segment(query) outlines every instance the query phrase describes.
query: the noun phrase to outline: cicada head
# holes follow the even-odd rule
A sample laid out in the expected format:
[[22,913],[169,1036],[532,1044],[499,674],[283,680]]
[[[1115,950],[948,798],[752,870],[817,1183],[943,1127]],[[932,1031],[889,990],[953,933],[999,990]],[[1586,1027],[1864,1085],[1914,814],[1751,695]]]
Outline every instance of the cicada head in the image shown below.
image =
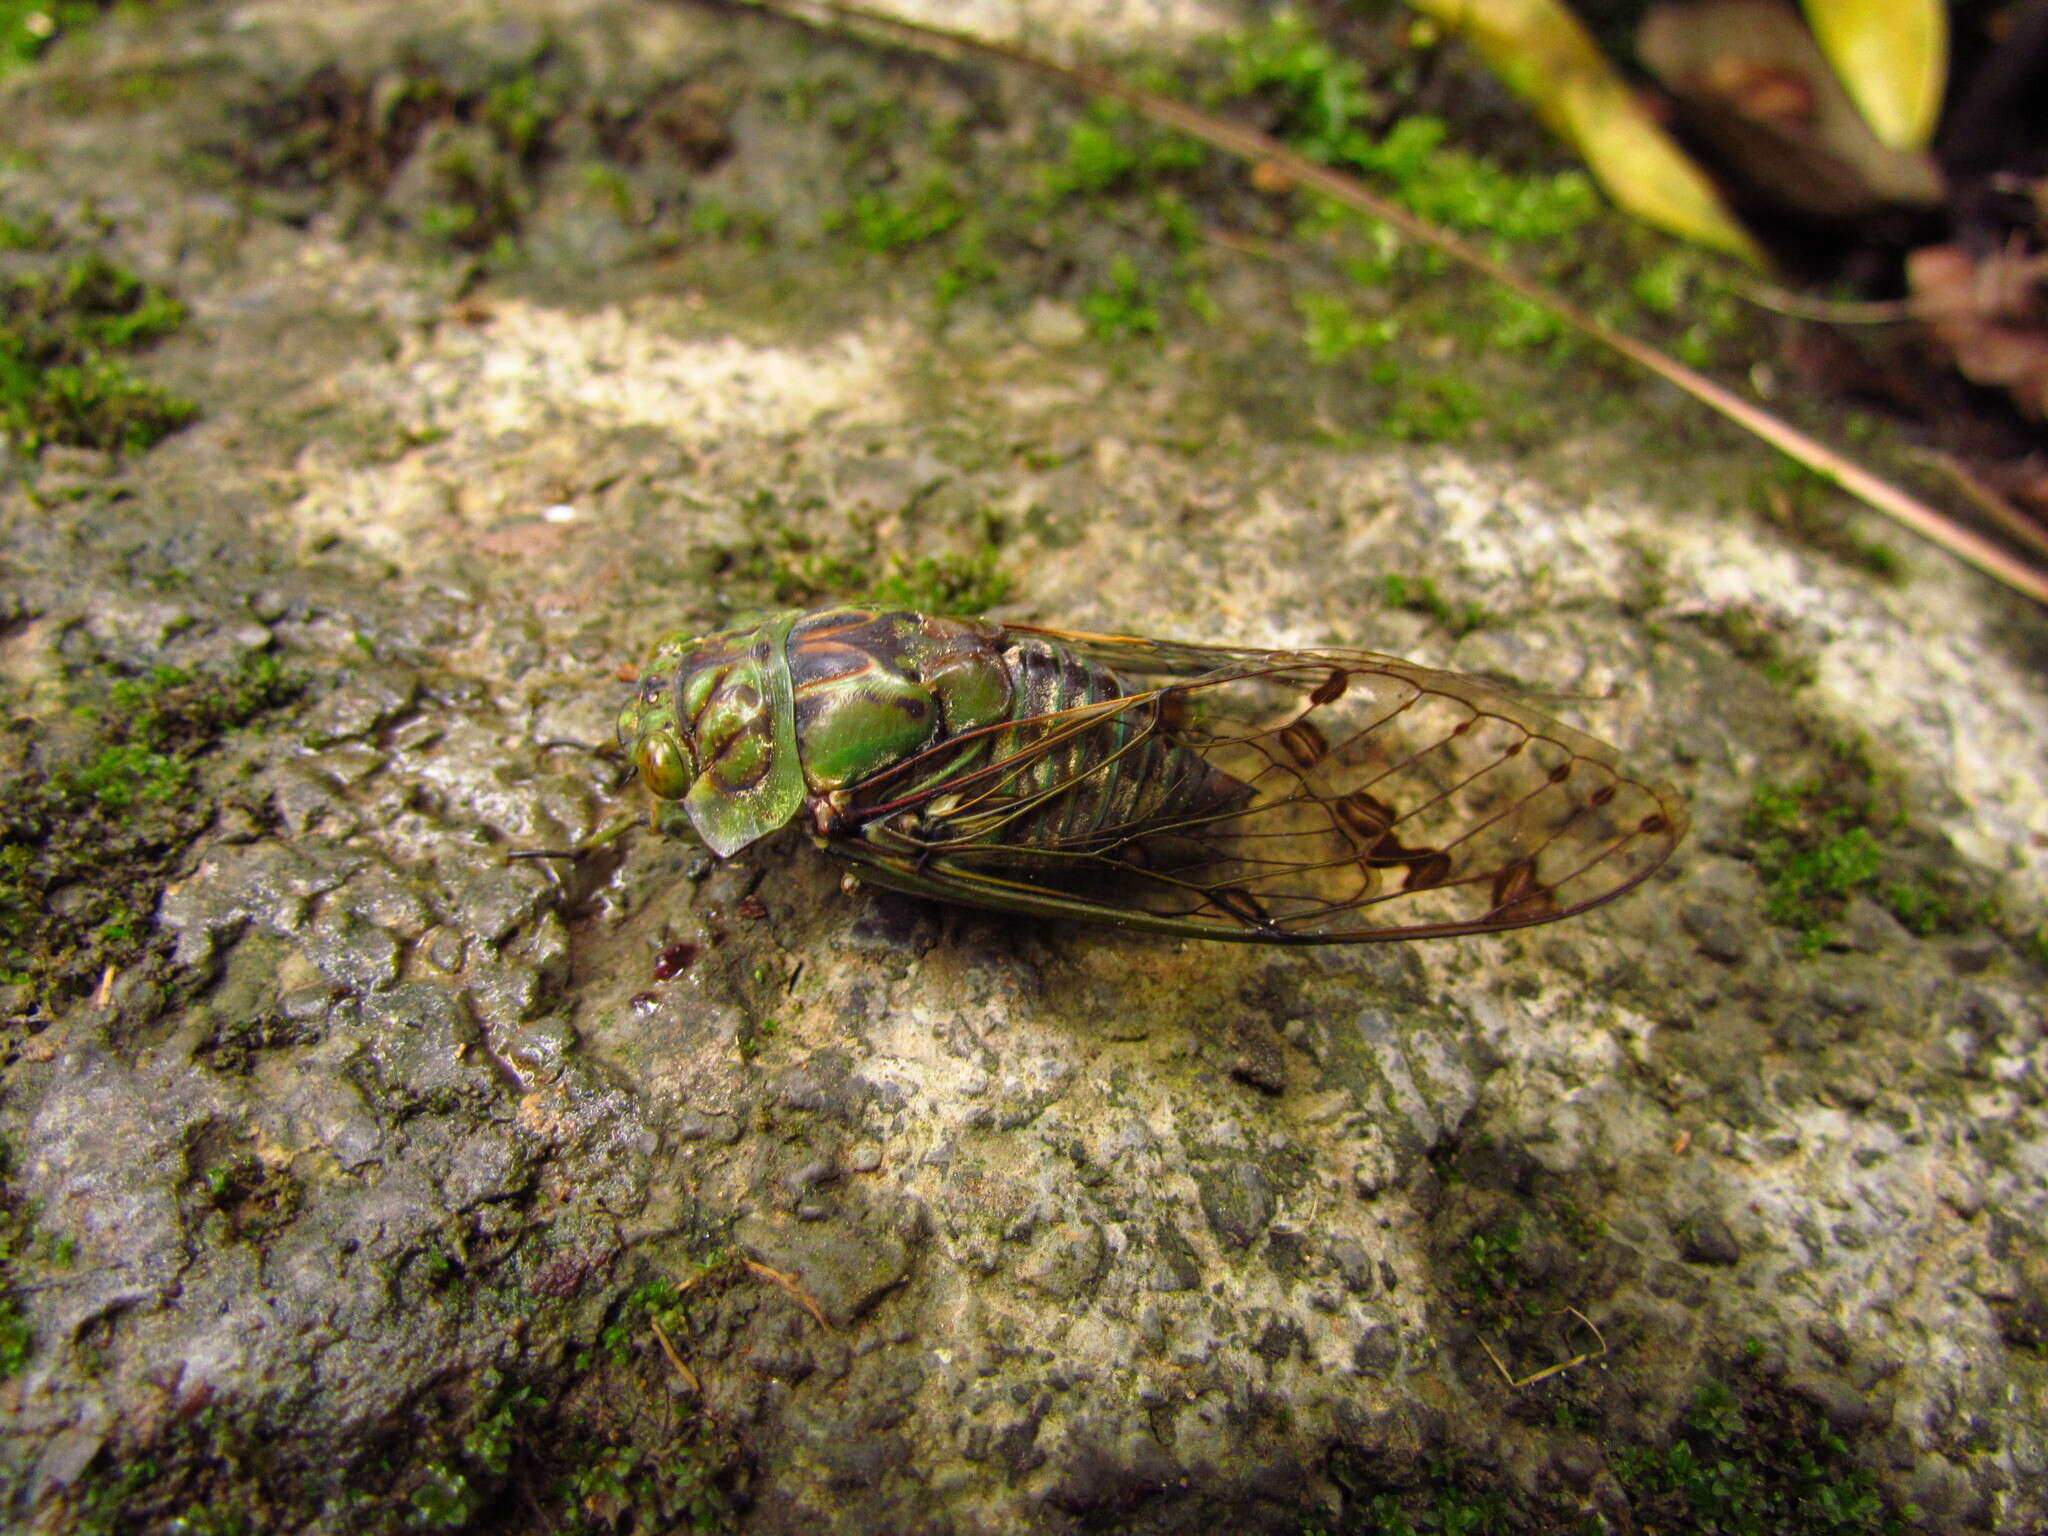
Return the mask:
[[660,641],[643,669],[637,698],[620,713],[619,742],[649,790],[660,797],[682,800],[695,828],[714,852],[725,856],[787,823],[803,805],[804,783],[795,741],[794,708],[784,643],[795,614],[784,614],[754,628],[696,637],[677,632]]

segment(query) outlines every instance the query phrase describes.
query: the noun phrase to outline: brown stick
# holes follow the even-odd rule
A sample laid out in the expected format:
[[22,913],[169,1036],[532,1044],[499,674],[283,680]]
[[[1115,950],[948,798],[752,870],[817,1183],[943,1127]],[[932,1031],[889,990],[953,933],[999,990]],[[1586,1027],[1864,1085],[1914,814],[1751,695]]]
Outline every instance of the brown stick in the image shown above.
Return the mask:
[[814,1318],[823,1330],[832,1331],[832,1326],[813,1297],[802,1287],[795,1276],[782,1272],[749,1258],[744,1261],[749,1271],[787,1290]]
[[659,1320],[650,1316],[649,1322],[664,1353],[673,1367],[693,1392],[701,1395],[702,1390],[699,1378],[681,1358]]
[[1563,1310],[1576,1318],[1592,1332],[1598,1347],[1594,1350],[1581,1353],[1520,1378],[1513,1377],[1505,1364],[1482,1335],[1479,1341],[1510,1389],[1519,1390],[1604,1356],[1608,1352],[1604,1337],[1590,1319],[1576,1309],[1568,1307]]

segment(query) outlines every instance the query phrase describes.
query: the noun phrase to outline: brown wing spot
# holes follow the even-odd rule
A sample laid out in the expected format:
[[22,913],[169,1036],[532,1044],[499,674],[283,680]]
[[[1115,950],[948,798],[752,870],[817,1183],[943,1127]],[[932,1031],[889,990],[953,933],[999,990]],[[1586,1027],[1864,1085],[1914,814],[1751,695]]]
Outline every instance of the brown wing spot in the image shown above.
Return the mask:
[[1335,817],[1345,830],[1359,840],[1368,851],[1374,848],[1387,836],[1395,819],[1392,809],[1366,791],[1355,791],[1338,799],[1332,807]]
[[1279,732],[1279,742],[1300,769],[1312,768],[1330,752],[1329,740],[1320,729],[1306,720],[1297,720]]
[[1364,870],[1406,865],[1410,872],[1403,889],[1417,889],[1442,882],[1450,872],[1450,858],[1441,851],[1425,847],[1406,847],[1392,831],[1397,818],[1392,808],[1366,791],[1354,791],[1333,803],[1333,816],[1360,848],[1359,861]]
[[1568,760],[1555,765],[1549,772],[1548,781],[1553,784],[1559,784],[1565,782],[1569,777],[1574,765],[1572,761]]
[[1161,692],[1155,704],[1155,717],[1161,730],[1170,733],[1179,733],[1193,722],[1193,709],[1185,693],[1177,688]]
[[1348,689],[1349,675],[1342,668],[1333,668],[1310,696],[1310,703],[1319,706],[1329,704],[1340,698]]
[[1589,807],[1596,810],[1605,807],[1614,800],[1618,792],[1617,787],[1611,783],[1601,785],[1589,798]]
[[1451,874],[1453,864],[1449,855],[1439,850],[1412,849],[1403,851],[1407,856],[1402,862],[1407,863],[1409,872],[1403,883],[1403,890],[1410,891],[1425,889],[1443,884]]
[[1497,872],[1492,881],[1493,906],[1489,915],[1521,921],[1531,921],[1556,915],[1558,908],[1553,889],[1537,879],[1534,859],[1524,859]]
[[1660,813],[1652,813],[1642,819],[1639,825],[1639,832],[1647,836],[1660,837],[1668,834],[1672,828],[1668,818]]
[[1247,891],[1239,887],[1220,887],[1208,893],[1209,903],[1227,915],[1249,926],[1263,929],[1271,927],[1270,919],[1262,905]]

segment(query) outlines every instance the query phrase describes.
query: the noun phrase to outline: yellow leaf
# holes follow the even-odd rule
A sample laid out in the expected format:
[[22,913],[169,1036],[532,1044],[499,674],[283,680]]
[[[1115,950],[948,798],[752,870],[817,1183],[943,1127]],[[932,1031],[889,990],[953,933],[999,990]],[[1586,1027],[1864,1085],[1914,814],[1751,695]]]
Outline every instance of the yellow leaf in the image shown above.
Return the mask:
[[1410,5],[1466,39],[1505,83],[1529,101],[1545,124],[1569,140],[1612,199],[1630,214],[1668,232],[1761,265],[1761,251],[1728,210],[1713,184],[1644,110],[1577,19],[1557,0],[1409,0]]
[[1948,41],[1944,0],[1803,0],[1808,23],[1838,78],[1879,140],[1893,149],[1918,150],[1927,145],[1939,116],[1948,68]]
[[1663,230],[1761,266],[1767,264],[1759,248],[1728,211],[1716,187],[1664,131],[1644,114],[1625,83],[1612,75],[1602,78],[1575,77],[1558,83],[1556,98],[1566,134],[1614,201],[1633,216]]

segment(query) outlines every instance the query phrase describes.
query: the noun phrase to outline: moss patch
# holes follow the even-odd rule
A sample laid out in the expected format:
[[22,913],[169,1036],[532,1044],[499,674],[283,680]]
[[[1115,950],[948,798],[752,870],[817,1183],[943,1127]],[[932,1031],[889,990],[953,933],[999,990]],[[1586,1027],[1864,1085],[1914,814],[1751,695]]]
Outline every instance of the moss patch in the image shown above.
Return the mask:
[[1923,937],[1960,932],[1997,919],[1996,905],[1984,891],[1974,889],[1951,860],[1913,856],[1905,845],[1911,837],[1893,791],[1878,775],[1860,741],[1825,742],[1818,770],[1798,780],[1761,782],[1753,792],[1742,826],[1747,853],[1765,883],[1766,913],[1772,922],[1797,931],[1802,952],[1812,954],[1836,941],[1836,926],[1852,896],[1873,897],[1910,931]]
[[0,77],[41,57],[59,37],[90,24],[108,6],[91,0],[0,0]]
[[1475,602],[1454,603],[1445,597],[1431,578],[1390,574],[1382,578],[1381,588],[1383,600],[1389,608],[1426,615],[1459,638],[1493,622],[1493,617],[1484,606]]
[[1752,1391],[1745,1397],[1718,1380],[1703,1387],[1665,1446],[1619,1451],[1610,1459],[1643,1528],[1719,1532],[1734,1536],[1894,1536],[1906,1529],[1904,1516],[1887,1502],[1869,1471],[1851,1461],[1846,1444],[1828,1429],[1811,1407],[1781,1395]]
[[253,654],[232,672],[207,677],[164,666],[139,676],[86,675],[76,681],[73,716],[78,732],[62,743],[48,737],[31,753],[24,744],[0,788],[0,982],[26,988],[34,999],[51,1008],[92,988],[106,967],[126,965],[142,953],[151,930],[152,912],[178,852],[205,825],[213,810],[197,781],[195,760],[227,733],[293,701],[302,687],[274,658]]
[[[1736,1536],[1901,1536],[1912,1513],[1887,1500],[1873,1476],[1807,1404],[1744,1380],[1735,1389],[1715,1381],[1703,1388],[1667,1438],[1645,1444],[1606,1446],[1606,1465],[1626,1495],[1634,1529]],[[1588,1530],[1581,1500],[1563,1494],[1529,1493],[1498,1469],[1471,1457],[1440,1449],[1402,1463],[1339,1449],[1324,1469],[1347,1498],[1342,1518],[1304,1523],[1302,1536],[1414,1536],[1455,1532],[1475,1536],[1581,1536]]]
[[254,105],[243,114],[244,137],[219,151],[243,184],[267,190],[255,199],[259,209],[295,218],[353,188],[357,219],[399,227],[442,249],[486,258],[496,267],[516,265],[528,216],[552,166],[572,161],[583,190],[626,222],[639,225],[682,214],[695,234],[721,234],[740,220],[718,209],[692,210],[690,181],[730,153],[729,105],[720,89],[697,82],[669,82],[641,101],[590,100],[578,62],[543,35],[521,54],[491,61],[466,80],[415,56],[377,74],[358,74],[327,64]]
[[[963,550],[908,556],[888,547],[914,537],[907,529],[886,541],[876,532],[875,519],[848,518],[843,534],[829,544],[800,529],[774,494],[762,491],[746,509],[755,537],[746,545],[709,551],[705,575],[717,577],[720,596],[728,600],[727,614],[761,608],[865,600],[951,615],[976,615],[1005,600],[1014,581],[1001,564],[1010,533],[1007,520],[982,508],[966,507],[929,519],[934,524],[917,535],[935,544],[965,545]],[[913,490],[900,513],[916,513],[922,496]]]
[[20,1373],[28,1361],[35,1342],[34,1331],[14,1292],[25,1270],[37,1257],[59,1268],[68,1267],[72,1259],[68,1244],[39,1243],[30,1206],[16,1195],[7,1182],[14,1170],[15,1154],[11,1145],[0,1139],[0,1382]]
[[[710,1221],[676,1270],[631,1284],[610,1281],[614,1298],[585,1349],[452,1372],[392,1423],[360,1433],[340,1461],[277,1437],[262,1411],[231,1402],[163,1418],[143,1440],[111,1442],[82,1477],[36,1511],[43,1528],[81,1534],[173,1529],[217,1533],[271,1531],[319,1510],[341,1530],[542,1530],[579,1535],[734,1530],[746,1505],[750,1463],[733,1428],[702,1408],[688,1378],[689,1360],[707,1355],[707,1336],[730,1332],[732,1304],[756,1300],[742,1263],[712,1235],[722,1224]],[[518,1336],[536,1312],[558,1310],[607,1271],[616,1250],[604,1239],[588,1249],[572,1241],[563,1249],[530,1240],[487,1260],[473,1246],[467,1271],[437,1290],[435,1306],[471,1306],[502,1314]],[[199,1168],[193,1192],[203,1204],[247,1203],[254,1189],[241,1169],[224,1164],[218,1175]]]
[[197,417],[197,405],[138,377],[122,359],[175,331],[186,319],[185,305],[166,292],[96,254],[86,254],[53,271],[12,278],[0,285],[0,427],[22,450],[33,453],[48,444],[131,451],[142,451]]
[[1775,687],[1789,692],[1811,684],[1819,674],[1814,656],[1793,644],[1776,626],[1750,609],[1737,607],[1700,616],[1694,621],[1699,629],[1721,641],[1738,658],[1753,665]]

